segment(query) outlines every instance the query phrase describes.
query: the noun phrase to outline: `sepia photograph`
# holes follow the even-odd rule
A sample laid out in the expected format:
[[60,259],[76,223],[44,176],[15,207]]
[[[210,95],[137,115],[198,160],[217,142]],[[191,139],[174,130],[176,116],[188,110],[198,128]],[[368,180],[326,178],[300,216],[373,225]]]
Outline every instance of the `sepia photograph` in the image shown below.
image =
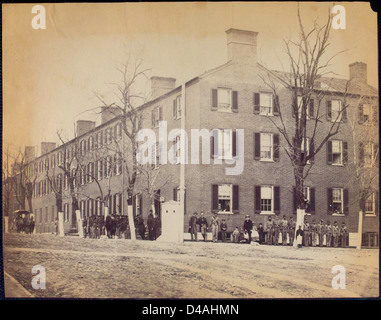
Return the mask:
[[218,304],[189,303],[181,310],[175,306],[159,307],[146,303],[138,314],[175,316],[215,314],[238,314],[238,299],[298,299],[379,298],[379,86],[377,13],[369,2],[224,2],[10,3],[2,4],[2,263],[4,299],[222,299]]

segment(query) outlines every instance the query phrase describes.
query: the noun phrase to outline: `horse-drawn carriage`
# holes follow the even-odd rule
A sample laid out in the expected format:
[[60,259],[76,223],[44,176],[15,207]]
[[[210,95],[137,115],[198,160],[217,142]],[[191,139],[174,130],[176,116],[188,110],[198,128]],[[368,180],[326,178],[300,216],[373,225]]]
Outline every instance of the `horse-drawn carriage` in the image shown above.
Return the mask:
[[15,211],[14,212],[14,223],[15,231],[18,233],[33,233],[35,225],[34,214],[26,210],[17,210]]

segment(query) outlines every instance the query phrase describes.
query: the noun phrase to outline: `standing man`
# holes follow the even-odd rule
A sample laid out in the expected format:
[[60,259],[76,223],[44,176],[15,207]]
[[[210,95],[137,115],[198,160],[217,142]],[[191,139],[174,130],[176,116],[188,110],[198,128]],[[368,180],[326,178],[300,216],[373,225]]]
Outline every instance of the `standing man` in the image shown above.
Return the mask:
[[149,238],[151,241],[154,240],[154,223],[153,211],[151,210],[149,210],[149,213],[147,219],[147,225],[149,236]]
[[259,243],[262,244],[265,242],[265,235],[264,228],[262,223],[259,223],[257,230],[259,237]]
[[319,223],[317,225],[317,232],[319,244],[320,248],[321,247],[323,246],[324,232],[325,227],[324,226],[323,220],[321,219]]
[[287,240],[288,226],[288,222],[285,215],[284,215],[282,220],[281,223],[282,240],[282,245],[285,246],[287,245]]
[[299,224],[298,230],[296,232],[296,239],[298,248],[302,248],[302,246],[304,235],[304,231],[302,230],[300,225]]
[[212,231],[213,242],[217,242],[218,240],[219,222],[218,218],[217,213],[214,213],[214,214],[211,219],[211,223]]
[[247,215],[246,214],[244,223],[243,227],[244,231],[247,231],[249,239],[248,237],[248,244],[252,243],[251,242],[251,237],[253,226],[253,224],[251,220],[249,215]]
[[331,247],[332,245],[332,227],[329,220],[327,220],[326,229],[325,227],[326,241],[326,247]]
[[207,231],[208,225],[207,220],[204,216],[204,212],[202,211],[201,211],[199,220],[198,221],[198,222],[200,226],[200,230],[204,240],[205,242],[207,239]]
[[288,229],[289,236],[290,246],[293,246],[295,235],[296,223],[293,219],[293,217],[291,217],[290,220],[289,224]]
[[348,230],[345,223],[343,221],[342,226],[340,231],[341,237],[341,244],[343,248],[347,248],[348,246]]
[[276,216],[274,220],[273,229],[274,227],[274,243],[275,245],[279,245],[279,241],[280,227],[280,221],[278,216]]
[[191,236],[191,240],[193,241],[197,241],[197,225],[198,223],[197,212],[194,212],[193,216],[190,218],[189,223],[190,232]]
[[332,229],[332,233],[333,237],[334,247],[338,247],[338,242],[340,233],[340,229],[336,220],[334,223],[334,225]]
[[145,240],[145,232],[144,217],[143,219],[142,214],[139,213],[137,217],[137,226],[138,232],[142,240]]
[[266,224],[267,236],[267,243],[268,245],[272,245],[273,243],[274,233],[273,222],[271,217],[272,216],[268,217],[268,220]]
[[303,228],[304,234],[304,244],[307,248],[310,244],[310,226],[308,221],[306,221],[304,225],[304,230]]
[[315,247],[316,247],[316,243],[317,229],[317,225],[315,220],[313,220],[311,226],[311,230],[312,246]]
[[222,221],[220,225],[221,232],[222,242],[226,242],[226,241],[227,225],[224,218],[223,220],[222,218]]

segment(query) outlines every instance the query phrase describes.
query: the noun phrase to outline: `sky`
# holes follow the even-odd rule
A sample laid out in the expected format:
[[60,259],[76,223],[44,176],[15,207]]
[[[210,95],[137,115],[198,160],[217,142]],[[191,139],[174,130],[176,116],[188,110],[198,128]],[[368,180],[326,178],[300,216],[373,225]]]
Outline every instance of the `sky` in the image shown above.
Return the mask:
[[[74,123],[78,120],[93,120],[100,124],[100,116],[93,109],[100,105],[93,92],[111,98],[114,90],[110,84],[121,80],[117,69],[118,63],[125,61],[126,54],[143,59],[145,68],[149,68],[149,76],[165,76],[177,78],[177,85],[227,61],[226,30],[233,28],[258,31],[258,62],[280,71],[285,57],[283,39],[297,36],[296,2],[236,3],[205,3],[141,3],[43,4],[46,10],[46,30],[33,30],[31,22],[33,17],[31,4],[3,4],[2,28],[3,46],[3,147],[10,146],[12,151],[30,144],[39,147],[41,141],[58,142],[57,130],[62,130],[64,137],[68,139],[73,138]],[[331,30],[331,44],[327,52],[329,56],[346,49],[334,62],[332,69],[338,76],[348,78],[348,65],[358,60],[368,64],[368,83],[378,87],[377,17],[368,3],[343,3],[346,13],[346,30]],[[301,3],[302,20],[306,27],[312,26],[314,21],[323,24],[333,3],[312,3]]]

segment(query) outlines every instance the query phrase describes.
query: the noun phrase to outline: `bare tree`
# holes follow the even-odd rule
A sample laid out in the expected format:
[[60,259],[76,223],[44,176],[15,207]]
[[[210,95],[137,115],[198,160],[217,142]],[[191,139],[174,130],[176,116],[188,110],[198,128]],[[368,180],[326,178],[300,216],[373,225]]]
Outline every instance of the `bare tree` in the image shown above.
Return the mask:
[[[297,209],[305,210],[308,202],[304,192],[304,182],[313,166],[313,159],[325,145],[327,141],[339,132],[341,124],[347,120],[347,96],[348,82],[342,96],[343,100],[340,110],[334,113],[331,109],[322,106],[327,96],[333,95],[329,89],[329,82],[324,88],[321,84],[322,77],[330,73],[328,69],[332,60],[338,54],[328,57],[326,51],[330,44],[329,39],[332,20],[330,12],[328,12],[326,23],[321,27],[315,22],[313,27],[308,32],[304,27],[298,5],[297,14],[299,29],[299,38],[295,40],[284,40],[285,52],[290,64],[290,72],[282,72],[272,71],[262,66],[260,77],[273,93],[275,98],[273,104],[274,112],[278,117],[268,117],[287,143],[284,149],[292,165],[295,187]],[[282,90],[291,93],[291,100],[292,120],[287,119],[287,112],[289,108],[289,103],[279,99],[277,94]]]

